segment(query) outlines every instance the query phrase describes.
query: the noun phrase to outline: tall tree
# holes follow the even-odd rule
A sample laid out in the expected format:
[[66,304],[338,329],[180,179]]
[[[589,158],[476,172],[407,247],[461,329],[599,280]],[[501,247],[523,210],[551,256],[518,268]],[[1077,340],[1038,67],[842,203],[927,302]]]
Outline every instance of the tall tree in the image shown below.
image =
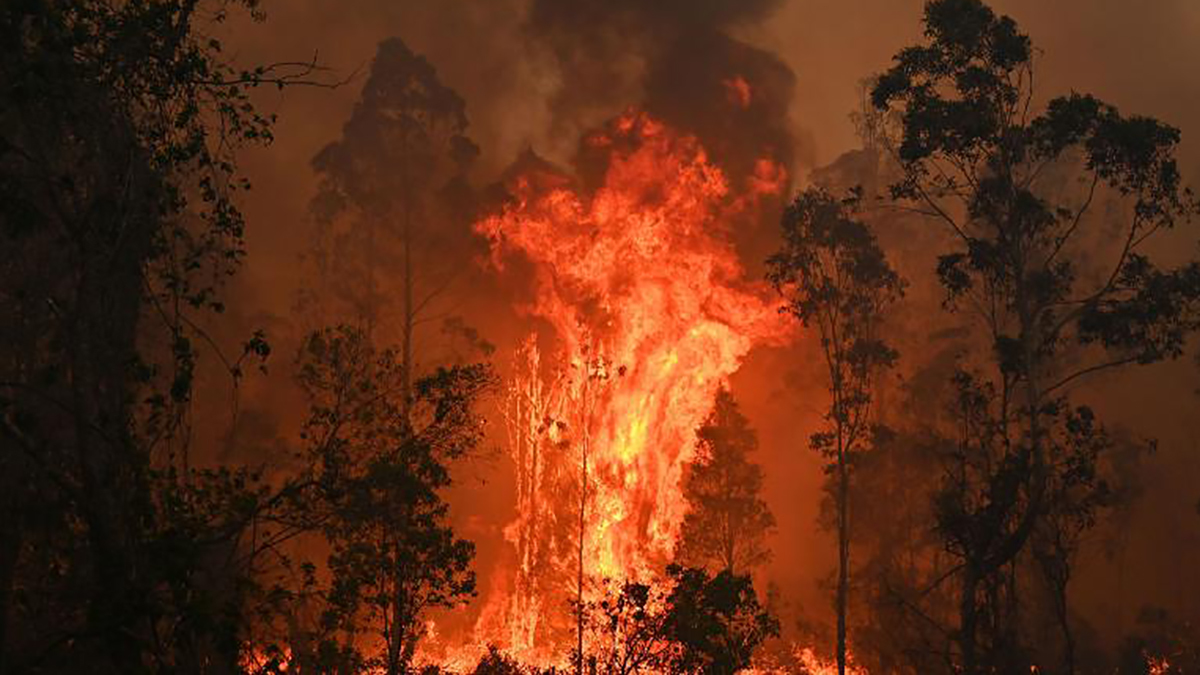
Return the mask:
[[334,314],[322,320],[352,320],[372,332],[382,327],[387,340],[398,334],[402,365],[402,383],[409,397],[416,377],[418,327],[448,316],[435,312],[438,299],[445,294],[462,268],[460,253],[470,235],[465,209],[473,202],[465,174],[478,153],[478,147],[465,135],[468,124],[463,98],[440,81],[433,66],[395,37],[381,42],[360,98],[343,128],[341,138],[323,148],[311,161],[320,183],[311,207],[317,227],[313,252],[325,297],[319,297]]
[[857,195],[842,201],[819,189],[810,189],[796,198],[785,211],[782,222],[784,244],[768,261],[770,279],[786,301],[785,309],[806,326],[816,327],[827,371],[831,403],[825,418],[827,427],[811,436],[811,446],[829,461],[829,470],[836,475],[836,501],[838,541],[837,626],[837,657],[839,673],[846,672],[846,618],[849,587],[850,543],[849,503],[850,469],[854,455],[867,449],[871,443],[873,390],[877,373],[894,362],[897,354],[880,338],[879,331],[885,309],[903,293],[903,282],[888,264],[871,231],[852,215],[858,201]]
[[[456,537],[446,522],[448,507],[439,492],[450,484],[448,462],[473,450],[482,440],[482,422],[473,411],[477,399],[493,383],[489,370],[479,365],[441,369],[417,382],[413,404],[403,403],[403,367],[395,350],[377,350],[362,330],[342,326],[311,334],[301,353],[300,380],[311,401],[311,413],[305,429],[312,472],[306,509],[310,523],[319,523],[331,550],[327,563],[331,578],[320,628],[322,669],[357,664],[380,668],[391,675],[406,672],[423,629],[423,614],[432,607],[453,607],[474,594],[475,577],[469,566],[475,551],[471,543]],[[379,638],[375,657],[357,641],[371,632]]]
[[774,528],[775,519],[760,496],[763,474],[759,466],[749,461],[749,454],[757,449],[757,438],[729,390],[722,388],[716,395],[713,409],[697,431],[696,456],[685,469],[681,492],[689,507],[684,517],[676,550],[676,559],[685,565],[719,571],[744,573],[768,560],[771,553],[765,543],[766,536]]
[[[898,202],[943,226],[956,244],[939,258],[938,273],[952,310],[967,309],[978,317],[988,339],[987,375],[960,379],[961,411],[970,416],[972,453],[984,447],[976,472],[955,483],[939,507],[942,532],[955,538],[961,558],[961,608],[957,632],[962,672],[978,673],[977,626],[984,589],[998,587],[1002,571],[1012,566],[1045,520],[1056,482],[1054,453],[1068,445],[1052,438],[1068,409],[1066,392],[1090,374],[1179,357],[1186,336],[1197,327],[1200,268],[1195,262],[1173,270],[1161,269],[1145,254],[1146,244],[1196,213],[1192,195],[1182,188],[1174,154],[1180,132],[1149,117],[1128,117],[1092,96],[1077,94],[1051,99],[1040,112],[1035,105],[1033,48],[1011,17],[998,16],[980,0],[937,0],[924,7],[925,41],[900,51],[871,94],[876,107],[900,112],[899,137],[890,144],[904,177],[891,190]],[[1082,195],[1059,186],[1077,181],[1086,186]]]
[[[147,667],[186,669],[235,662],[237,632],[200,605],[205,557],[236,543],[238,528],[201,517],[207,511],[188,488],[200,482],[187,465],[181,420],[191,395],[197,333],[188,313],[219,309],[218,288],[241,258],[244,225],[234,198],[245,185],[236,175],[235,150],[245,142],[270,141],[270,118],[258,115],[247,96],[257,83],[286,84],[311,71],[311,66],[237,70],[226,63],[217,41],[202,36],[205,24],[241,4],[254,13],[256,2],[210,3],[193,0],[7,2],[0,11],[0,235],[0,313],[6,325],[0,343],[0,491],[21,497],[0,502],[0,668],[88,667],[95,671],[137,672]],[[14,603],[17,581],[36,603]],[[201,654],[200,643],[215,641],[227,649]]]

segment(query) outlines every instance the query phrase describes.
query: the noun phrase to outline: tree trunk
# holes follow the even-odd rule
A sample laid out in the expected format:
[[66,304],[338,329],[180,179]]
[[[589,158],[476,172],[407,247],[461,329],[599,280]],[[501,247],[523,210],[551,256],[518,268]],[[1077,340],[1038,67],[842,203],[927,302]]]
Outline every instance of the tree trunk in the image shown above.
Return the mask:
[[[156,227],[160,226],[151,203],[133,203],[116,217],[117,222],[93,222],[85,218],[76,223],[79,243],[78,259],[68,276],[72,279],[72,298],[62,329],[69,342],[66,356],[73,422],[69,444],[74,446],[82,498],[80,506],[94,574],[87,618],[89,632],[100,637],[116,669],[128,672],[144,668],[139,634],[153,618],[147,614],[145,591],[139,587],[146,572],[139,563],[138,544],[140,520],[150,512],[147,479],[149,459],[131,436],[132,363],[136,363],[138,326],[143,303],[144,265],[150,254]],[[128,171],[134,184],[145,188],[152,179],[139,163],[133,159]],[[123,234],[114,240],[107,231],[112,226]]]
[[8,622],[13,585],[22,541],[22,530],[15,514],[7,513],[4,518],[6,522],[0,523],[0,673],[8,672],[6,668],[8,639]]
[[976,654],[976,637],[977,611],[976,596],[979,580],[979,576],[970,564],[963,571],[962,594],[960,601],[960,617],[959,640],[962,662],[962,675],[976,675],[977,671]]
[[405,630],[408,623],[408,618],[405,613],[405,600],[402,591],[403,587],[402,572],[399,568],[400,563],[397,558],[397,568],[393,570],[393,597],[390,634],[388,634],[386,675],[401,675],[405,670],[402,657]]
[[847,610],[849,562],[848,493],[846,460],[844,451],[839,453],[838,466],[838,540],[839,564],[837,598],[837,658],[839,675],[845,675],[847,664]]
[[405,425],[409,426],[412,402],[413,366],[413,335],[416,310],[414,304],[414,297],[412,265],[412,211],[411,200],[406,200],[403,228],[404,303],[402,335],[402,412]]

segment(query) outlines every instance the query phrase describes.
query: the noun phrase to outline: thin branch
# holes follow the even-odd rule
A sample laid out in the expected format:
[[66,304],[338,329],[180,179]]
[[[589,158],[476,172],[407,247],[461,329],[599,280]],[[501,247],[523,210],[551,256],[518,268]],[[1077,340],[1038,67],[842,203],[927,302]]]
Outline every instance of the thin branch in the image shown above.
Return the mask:
[[1081,221],[1082,217],[1087,211],[1092,203],[1099,180],[1099,174],[1095,171],[1089,190],[1087,198],[1075,215],[1072,223],[1068,228],[1066,232],[1059,237],[1055,247],[1044,263],[1048,267],[1070,238],[1078,227]]
[[[197,85],[219,87],[246,85],[256,86],[273,84],[279,87],[300,86],[327,89],[336,89],[350,82],[356,78],[362,67],[358,67],[342,80],[326,81],[306,78],[316,73],[332,72],[331,69],[318,63],[318,52],[314,51],[313,57],[308,61],[283,61],[270,64],[252,72],[244,72],[241,76],[229,79],[195,80],[191,83]],[[293,68],[297,72],[283,72]]]
[[1115,360],[1094,365],[1077,371],[1063,378],[1047,388],[1043,392],[1043,396],[1047,396],[1056,389],[1060,388],[1077,379],[1096,372],[1113,368],[1129,364],[1138,361],[1138,357],[1131,356]]

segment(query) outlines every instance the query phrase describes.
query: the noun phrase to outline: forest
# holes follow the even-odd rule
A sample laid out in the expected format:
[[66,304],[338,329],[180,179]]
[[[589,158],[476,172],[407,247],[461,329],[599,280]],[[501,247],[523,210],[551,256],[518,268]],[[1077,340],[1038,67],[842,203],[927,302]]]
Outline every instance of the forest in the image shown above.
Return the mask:
[[1200,177],[1200,8],[1186,0],[1140,3],[873,0],[847,10],[805,0],[496,0],[448,2],[281,3],[270,0],[7,0],[0,4],[0,675],[65,673],[586,675],[784,673],[803,675],[1200,674],[1200,201],[1191,189]]

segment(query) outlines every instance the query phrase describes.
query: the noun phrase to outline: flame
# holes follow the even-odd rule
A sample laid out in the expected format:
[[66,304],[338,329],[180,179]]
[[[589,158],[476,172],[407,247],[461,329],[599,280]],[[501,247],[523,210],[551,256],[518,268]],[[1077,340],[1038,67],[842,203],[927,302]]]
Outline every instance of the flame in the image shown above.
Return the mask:
[[[837,675],[838,669],[836,660],[826,661],[820,659],[810,646],[796,651],[796,658],[804,669],[800,672],[805,672],[811,675]],[[850,675],[867,675],[867,670],[854,665],[852,653],[847,653],[847,662],[846,673]]]
[[1142,652],[1146,662],[1147,672],[1150,675],[1164,675],[1171,671],[1171,665],[1169,661],[1166,657],[1156,657]]
[[505,530],[515,556],[515,567],[495,589],[476,626],[475,645],[494,643],[527,662],[549,664],[574,646],[574,624],[568,603],[575,597],[579,554],[581,488],[583,484],[583,557],[588,598],[594,595],[601,579],[652,579],[669,561],[686,506],[678,488],[683,467],[693,454],[694,434],[716,395],[754,345],[782,340],[789,329],[763,285],[747,283],[729,237],[729,221],[752,213],[758,198],[783,188],[785,171],[766,159],[737,194],[695,139],[675,132],[644,113],[629,112],[583,140],[586,150],[603,154],[607,163],[601,186],[586,193],[564,177],[533,171],[514,179],[511,205],[475,225],[491,241],[491,262],[497,270],[507,270],[512,259],[523,258],[535,272],[534,295],[525,312],[549,325],[554,338],[547,352],[533,336],[517,351],[506,407],[510,452],[517,469],[517,519]]

